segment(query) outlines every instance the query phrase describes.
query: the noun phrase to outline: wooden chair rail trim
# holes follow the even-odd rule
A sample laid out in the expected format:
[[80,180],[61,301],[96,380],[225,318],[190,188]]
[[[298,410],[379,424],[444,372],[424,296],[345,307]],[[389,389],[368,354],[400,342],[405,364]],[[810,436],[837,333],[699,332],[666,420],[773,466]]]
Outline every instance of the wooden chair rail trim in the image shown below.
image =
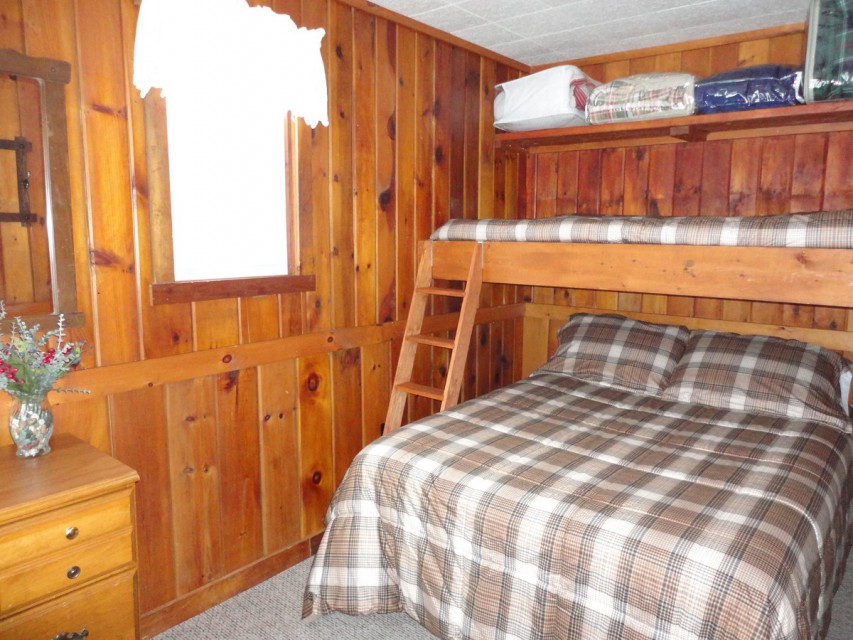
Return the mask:
[[[62,379],[59,386],[65,388],[82,388],[91,390],[90,394],[54,392],[50,394],[50,403],[57,405],[91,399],[147,387],[152,387],[179,381],[214,375],[304,357],[385,342],[402,338],[405,326],[403,319],[381,325],[345,328],[325,333],[315,333],[241,345],[237,345],[154,359],[74,371]],[[480,309],[476,317],[477,325],[521,318],[524,313],[524,305],[520,303]],[[459,313],[425,317],[423,327],[425,331],[434,332],[455,329]],[[11,396],[2,394],[9,403]]]
[[314,291],[316,287],[315,275],[283,275],[277,276],[227,279],[155,283],[151,284],[151,303],[155,305],[163,304],[192,302],[225,298],[246,297],[284,293]]

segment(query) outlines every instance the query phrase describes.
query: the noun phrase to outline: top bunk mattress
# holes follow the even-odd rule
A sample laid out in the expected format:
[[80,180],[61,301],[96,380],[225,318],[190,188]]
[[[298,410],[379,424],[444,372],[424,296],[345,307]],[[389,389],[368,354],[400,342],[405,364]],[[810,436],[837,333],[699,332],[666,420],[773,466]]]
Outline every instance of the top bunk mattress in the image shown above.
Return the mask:
[[431,236],[431,240],[453,240],[476,241],[652,244],[810,248],[853,248],[853,209],[815,213],[741,217],[676,217],[565,215],[540,219],[453,219],[438,228]]

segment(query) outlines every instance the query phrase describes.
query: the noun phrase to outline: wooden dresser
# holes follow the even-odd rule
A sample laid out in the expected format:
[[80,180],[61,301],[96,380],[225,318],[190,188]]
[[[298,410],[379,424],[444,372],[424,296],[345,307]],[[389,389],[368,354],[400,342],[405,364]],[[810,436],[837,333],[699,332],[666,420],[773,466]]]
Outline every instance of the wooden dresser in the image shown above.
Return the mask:
[[0,448],[0,640],[48,640],[84,637],[90,640],[122,640],[138,638],[138,621],[134,489],[138,477],[136,472],[113,458],[69,435],[59,434],[51,440],[52,452],[46,456],[32,459],[17,458],[13,446]]

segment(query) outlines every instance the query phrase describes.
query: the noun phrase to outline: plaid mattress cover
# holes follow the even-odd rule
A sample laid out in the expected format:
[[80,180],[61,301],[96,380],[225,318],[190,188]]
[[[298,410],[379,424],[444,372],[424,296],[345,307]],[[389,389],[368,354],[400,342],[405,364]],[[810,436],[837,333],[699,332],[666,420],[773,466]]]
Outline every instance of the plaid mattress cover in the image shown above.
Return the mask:
[[327,528],[312,567],[304,595],[303,616],[339,612],[358,614],[404,611],[440,638],[573,639],[713,638],[717,640],[819,638],[828,619],[827,610],[840,578],[849,537],[851,437],[828,425],[670,402],[583,382],[567,376],[541,373],[403,428],[372,443],[358,455],[334,497],[327,514]]
[[853,209],[827,212],[765,216],[727,217],[700,216],[696,217],[670,217],[569,215],[527,220],[505,219],[453,219],[438,228],[430,238],[434,240],[449,240],[608,243],[784,247],[853,248]]

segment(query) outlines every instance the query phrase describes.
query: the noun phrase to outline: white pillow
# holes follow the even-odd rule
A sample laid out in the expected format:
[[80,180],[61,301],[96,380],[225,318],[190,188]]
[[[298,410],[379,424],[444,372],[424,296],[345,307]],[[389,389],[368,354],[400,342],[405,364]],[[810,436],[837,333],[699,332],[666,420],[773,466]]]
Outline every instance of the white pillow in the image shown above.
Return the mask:
[[842,408],[847,415],[851,415],[849,401],[850,400],[849,395],[851,384],[851,380],[853,380],[853,372],[850,368],[845,368],[840,375],[840,389],[842,405]]

